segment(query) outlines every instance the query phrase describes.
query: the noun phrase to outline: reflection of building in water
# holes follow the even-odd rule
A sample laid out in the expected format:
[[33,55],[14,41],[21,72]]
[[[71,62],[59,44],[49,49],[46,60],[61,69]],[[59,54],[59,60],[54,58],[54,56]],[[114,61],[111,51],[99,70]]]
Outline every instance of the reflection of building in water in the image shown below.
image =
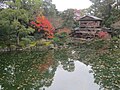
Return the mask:
[[[74,48],[76,51],[66,49],[55,51],[53,54],[51,51],[47,52],[22,52],[18,54],[12,53],[12,55],[3,55],[6,53],[0,54],[1,56],[0,61],[4,61],[6,63],[1,63],[0,68],[1,68],[0,81],[0,87],[4,90],[58,90],[58,86],[61,88],[61,86],[69,86],[69,89],[64,88],[66,89],[64,90],[70,90],[73,86],[75,88],[71,90],[77,90],[80,88],[79,90],[83,87],[82,90],[98,90],[99,86],[95,84],[93,80],[95,79],[95,82],[107,90],[119,90],[120,86],[119,85],[119,75],[120,75],[119,71],[120,67],[119,60],[119,49],[114,47],[111,47],[109,52],[103,54],[99,53],[96,54],[96,50],[92,50],[94,49],[89,47]],[[80,62],[76,61],[73,61],[74,57],[71,57],[76,54],[77,53],[79,53],[75,56],[80,56],[79,60],[87,64],[93,66],[91,67],[94,73],[94,78],[93,78],[92,74],[89,74],[89,67]],[[49,87],[50,88],[52,85],[54,89],[46,89]],[[118,45],[115,43],[111,45]],[[64,89],[59,89],[59,90],[63,90]],[[88,88],[88,89],[85,88],[89,87]],[[60,64],[59,66],[57,65]]]

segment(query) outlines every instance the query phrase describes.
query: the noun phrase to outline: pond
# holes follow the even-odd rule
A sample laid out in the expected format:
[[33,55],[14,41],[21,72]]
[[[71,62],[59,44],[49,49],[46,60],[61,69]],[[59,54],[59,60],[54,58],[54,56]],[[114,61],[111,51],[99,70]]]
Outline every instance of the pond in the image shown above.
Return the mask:
[[119,62],[113,61],[112,63],[110,62],[111,58],[105,55],[101,56],[95,55],[95,54],[94,50],[90,49],[87,50],[83,49],[79,50],[74,48],[75,49],[69,49],[53,50],[49,50],[43,51],[45,52],[39,51],[15,52],[0,53],[0,90],[119,90],[120,88],[120,75],[119,71],[120,69],[119,65],[120,66]]
[[[75,61],[70,63],[74,63],[74,65],[71,69],[70,67],[71,71],[71,72],[68,71],[63,69],[63,66],[60,64],[57,68],[56,72],[55,73],[54,80],[51,86],[45,89],[46,90],[99,90],[100,87],[96,84],[94,83],[94,79],[93,74],[91,74],[88,72],[92,69],[91,68],[90,66],[86,66],[86,65],[78,61]],[[73,67],[74,69],[74,70],[72,69]]]

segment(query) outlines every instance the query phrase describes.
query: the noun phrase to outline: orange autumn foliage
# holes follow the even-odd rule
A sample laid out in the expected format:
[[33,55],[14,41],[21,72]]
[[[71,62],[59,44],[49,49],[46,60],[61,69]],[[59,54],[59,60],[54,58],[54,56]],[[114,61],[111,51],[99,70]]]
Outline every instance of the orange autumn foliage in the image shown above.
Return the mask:
[[65,32],[68,36],[71,32],[71,30],[65,27],[63,28],[58,30],[57,33],[60,34]]
[[35,20],[36,21],[31,21],[30,23],[32,27],[33,25],[33,29],[34,28],[39,32],[43,30],[46,37],[49,38],[53,38],[54,34],[53,33],[55,29],[54,28],[52,25],[45,16],[37,16]]
[[49,70],[49,68],[53,66],[55,64],[54,61],[53,54],[51,53],[49,53],[45,55],[43,59],[43,62],[41,64],[33,65],[33,67],[34,67],[39,71],[42,73],[47,72],[45,71]]

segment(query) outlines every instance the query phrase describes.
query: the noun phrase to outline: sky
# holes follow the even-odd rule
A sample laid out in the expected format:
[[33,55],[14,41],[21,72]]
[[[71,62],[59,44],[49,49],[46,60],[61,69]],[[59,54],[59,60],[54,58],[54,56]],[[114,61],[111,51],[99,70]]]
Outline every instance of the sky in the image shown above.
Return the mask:
[[92,3],[88,0],[52,0],[53,4],[55,4],[57,9],[59,10],[57,11],[63,11],[71,8],[76,9],[83,9],[88,8],[91,4]]

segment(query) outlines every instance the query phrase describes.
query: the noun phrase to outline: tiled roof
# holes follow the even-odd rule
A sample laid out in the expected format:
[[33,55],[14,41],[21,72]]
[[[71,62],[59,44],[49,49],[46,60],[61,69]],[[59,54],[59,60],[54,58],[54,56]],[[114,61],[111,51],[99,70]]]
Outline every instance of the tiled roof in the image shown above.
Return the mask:
[[78,20],[81,20],[86,17],[89,17],[95,20],[102,20],[102,19],[92,15],[86,15],[82,17]]

